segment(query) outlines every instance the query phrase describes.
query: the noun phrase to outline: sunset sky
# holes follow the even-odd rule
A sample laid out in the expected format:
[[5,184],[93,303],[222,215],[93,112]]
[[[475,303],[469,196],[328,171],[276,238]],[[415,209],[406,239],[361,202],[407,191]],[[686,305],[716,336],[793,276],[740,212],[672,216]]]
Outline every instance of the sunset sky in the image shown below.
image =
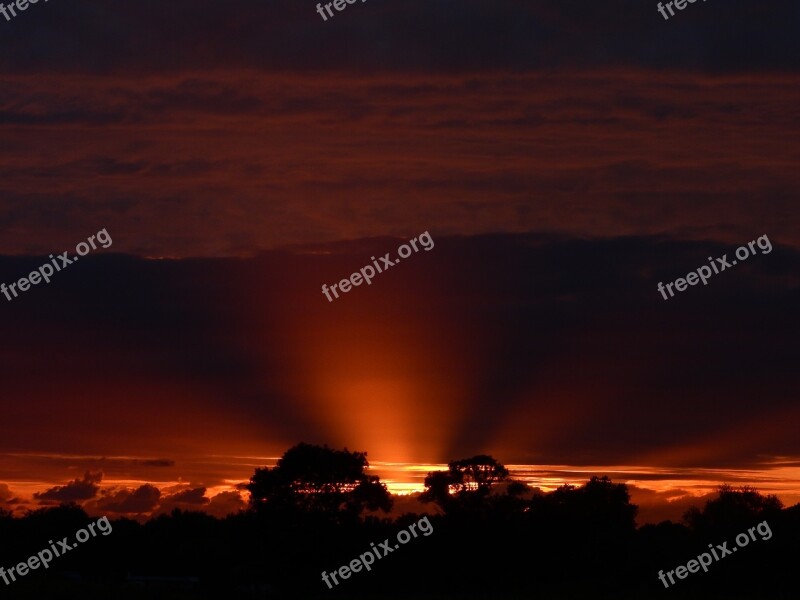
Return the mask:
[[[545,490],[603,473],[630,485],[642,521],[676,517],[722,482],[754,485],[790,504],[800,502],[798,346],[800,285],[800,5],[789,0],[696,3],[666,23],[650,2],[368,0],[323,23],[311,2],[238,0],[228,5],[203,1],[108,3],[75,1],[39,3],[0,28],[0,282],[12,283],[105,227],[114,242],[9,302],[0,295],[0,505],[15,511],[74,499],[94,514],[149,514],[190,507],[223,515],[244,505],[240,484],[300,440],[364,451],[393,492],[419,492],[425,474],[451,460],[488,452],[516,475]],[[665,302],[655,289],[765,234],[774,247]],[[330,304],[321,291],[427,230],[435,243]]]

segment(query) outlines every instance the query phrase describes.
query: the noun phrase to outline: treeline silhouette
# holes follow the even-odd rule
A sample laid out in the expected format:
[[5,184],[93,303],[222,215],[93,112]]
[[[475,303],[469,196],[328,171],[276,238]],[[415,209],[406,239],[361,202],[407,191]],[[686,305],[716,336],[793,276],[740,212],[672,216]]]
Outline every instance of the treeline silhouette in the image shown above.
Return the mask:
[[[785,509],[778,499],[749,488],[720,487],[717,498],[687,513],[683,521],[636,527],[637,507],[631,504],[627,486],[597,476],[580,486],[565,486],[546,494],[511,479],[507,468],[486,454],[451,462],[447,470],[428,474],[421,500],[431,508],[432,535],[416,539],[375,563],[370,572],[354,573],[331,591],[321,580],[321,571],[334,572],[387,538],[395,545],[398,531],[421,518],[417,513],[388,518],[393,499],[379,479],[367,473],[367,454],[300,443],[286,452],[274,468],[257,469],[247,486],[252,498],[248,510],[220,519],[202,513],[177,510],[142,523],[129,519],[112,519],[113,533],[95,538],[8,586],[0,580],[0,596],[7,598],[145,598],[465,598],[729,598],[780,599],[797,597],[794,569],[799,557],[800,505]],[[94,520],[75,504],[35,510],[19,519],[0,509],[0,567],[12,567],[66,536],[73,540],[76,531]],[[735,545],[734,537],[767,520],[773,538],[752,542],[748,547],[665,589],[656,574],[684,565],[713,544]]]

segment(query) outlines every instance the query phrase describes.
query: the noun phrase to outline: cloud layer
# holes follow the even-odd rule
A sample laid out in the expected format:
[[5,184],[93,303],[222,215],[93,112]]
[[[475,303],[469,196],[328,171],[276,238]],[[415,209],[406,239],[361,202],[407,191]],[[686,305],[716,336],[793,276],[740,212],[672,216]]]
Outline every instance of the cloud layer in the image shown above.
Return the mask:
[[6,167],[0,182],[0,254],[61,253],[104,227],[114,239],[113,251],[153,257],[242,256],[287,244],[316,243],[381,235],[411,236],[433,227],[440,235],[497,232],[552,231],[572,236],[667,235],[732,243],[766,231],[786,244],[798,244],[797,192],[800,188],[796,108],[800,103],[800,80],[784,75],[706,76],[629,71],[603,72],[427,76],[313,77],[218,72],[173,78],[147,76],[99,78],[57,75],[3,78],[0,96],[0,121],[5,122],[0,158]]

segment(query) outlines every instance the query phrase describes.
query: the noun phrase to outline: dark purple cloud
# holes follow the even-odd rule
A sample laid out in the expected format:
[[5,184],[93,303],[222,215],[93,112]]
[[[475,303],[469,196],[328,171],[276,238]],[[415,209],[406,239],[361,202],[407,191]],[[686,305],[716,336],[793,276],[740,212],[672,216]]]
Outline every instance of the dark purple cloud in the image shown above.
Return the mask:
[[220,493],[213,497],[208,505],[203,509],[207,512],[218,517],[224,517],[230,514],[234,514],[237,512],[246,508],[246,503],[239,492],[230,491]]
[[14,497],[14,493],[10,489],[8,485],[4,483],[0,483],[0,503],[5,503],[11,501]]
[[56,502],[63,503],[84,501],[95,497],[100,489],[99,484],[103,478],[102,472],[94,473],[87,471],[82,478],[77,478],[63,486],[57,486],[41,493],[34,493],[34,498],[41,502]]
[[176,503],[199,505],[208,504],[210,500],[205,495],[207,488],[202,487],[191,489],[187,489],[171,495],[164,498],[164,502],[169,501]]
[[91,506],[92,510],[101,513],[108,512],[113,513],[136,514],[149,513],[157,507],[161,494],[159,489],[149,484],[145,484],[133,490],[126,489],[102,491],[100,498]]
[[138,461],[142,464],[146,466],[163,467],[171,467],[175,466],[175,461],[167,459],[155,459],[151,460],[146,460]]

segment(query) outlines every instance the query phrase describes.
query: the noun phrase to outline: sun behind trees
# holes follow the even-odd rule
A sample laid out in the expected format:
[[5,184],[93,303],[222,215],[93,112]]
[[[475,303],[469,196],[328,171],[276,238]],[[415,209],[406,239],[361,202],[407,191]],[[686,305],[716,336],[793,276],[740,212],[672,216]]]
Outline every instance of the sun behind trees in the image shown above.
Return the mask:
[[[346,582],[354,595],[381,589],[416,597],[422,591],[467,596],[472,593],[494,591],[501,581],[506,598],[528,598],[531,580],[544,597],[556,597],[567,580],[575,598],[618,598],[626,600],[654,597],[663,588],[656,574],[666,565],[675,565],[725,537],[725,530],[744,531],[740,523],[768,518],[776,540],[748,552],[746,573],[732,560],[684,584],[691,597],[738,599],[735,593],[787,585],[774,574],[787,572],[796,554],[789,551],[800,521],[800,508],[782,510],[779,501],[749,488],[720,487],[719,496],[689,514],[683,522],[636,527],[637,506],[632,503],[628,486],[604,476],[593,476],[581,485],[565,485],[547,492],[513,479],[508,469],[492,456],[481,454],[449,462],[446,470],[428,473],[420,501],[440,508],[428,517],[438,534],[409,553],[393,555],[364,577]],[[414,513],[388,516],[372,514],[392,509],[392,497],[378,477],[369,475],[366,454],[301,443],[287,450],[274,468],[257,468],[247,488],[251,493],[250,510],[229,520],[251,552],[249,578],[257,578],[264,569],[299,586],[312,594],[321,571],[345,563],[373,542],[392,538],[398,529],[420,516]],[[413,497],[401,502],[413,511]]]
[[351,452],[346,449],[336,450],[323,446],[300,443],[286,451],[274,468],[257,468],[247,487],[251,495],[250,506],[257,511],[292,512],[310,513],[338,520],[357,520],[366,510],[390,512],[392,505],[391,496],[379,477],[367,475],[365,471],[368,466],[366,452]]
[[[778,499],[749,488],[720,487],[717,496],[689,514],[683,523],[667,521],[637,528],[628,486],[597,475],[581,485],[565,485],[547,493],[513,480],[507,468],[491,456],[479,455],[449,463],[447,470],[429,473],[422,498],[444,509],[426,516],[435,534],[401,552],[382,554],[370,571],[349,579],[340,588],[343,598],[486,598],[517,600],[533,598],[646,600],[666,598],[658,570],[680,565],[765,520],[774,536],[684,581],[668,595],[684,600],[772,600],[795,597],[796,541],[800,531],[800,505],[783,509]],[[250,509],[221,519],[201,513],[176,510],[142,523],[126,518],[112,518],[114,536],[65,556],[60,564],[14,585],[51,585],[54,591],[16,597],[128,598],[129,574],[155,581],[178,577],[194,580],[190,595],[156,597],[271,599],[320,598],[329,592],[319,573],[346,565],[372,547],[396,538],[399,530],[419,520],[420,514],[384,515],[391,507],[391,496],[378,478],[368,474],[367,454],[302,443],[287,450],[274,468],[257,468],[247,487],[252,495]],[[16,565],[48,541],[83,528],[90,519],[81,507],[74,506],[43,508],[17,519],[0,507],[0,566]],[[66,594],[58,569],[69,570],[71,581]],[[84,594],[100,581],[103,593]],[[413,509],[413,497],[401,503]]]
[[[447,471],[430,472],[425,479],[425,490],[420,496],[420,501],[424,503],[434,502],[447,514],[487,510],[491,506],[496,510],[501,508],[510,512],[523,510],[523,503],[519,498],[523,493],[531,491],[526,484],[510,479],[508,468],[489,455],[477,455],[473,457],[449,462]],[[504,494],[493,493],[495,486],[502,483],[506,484]]]

